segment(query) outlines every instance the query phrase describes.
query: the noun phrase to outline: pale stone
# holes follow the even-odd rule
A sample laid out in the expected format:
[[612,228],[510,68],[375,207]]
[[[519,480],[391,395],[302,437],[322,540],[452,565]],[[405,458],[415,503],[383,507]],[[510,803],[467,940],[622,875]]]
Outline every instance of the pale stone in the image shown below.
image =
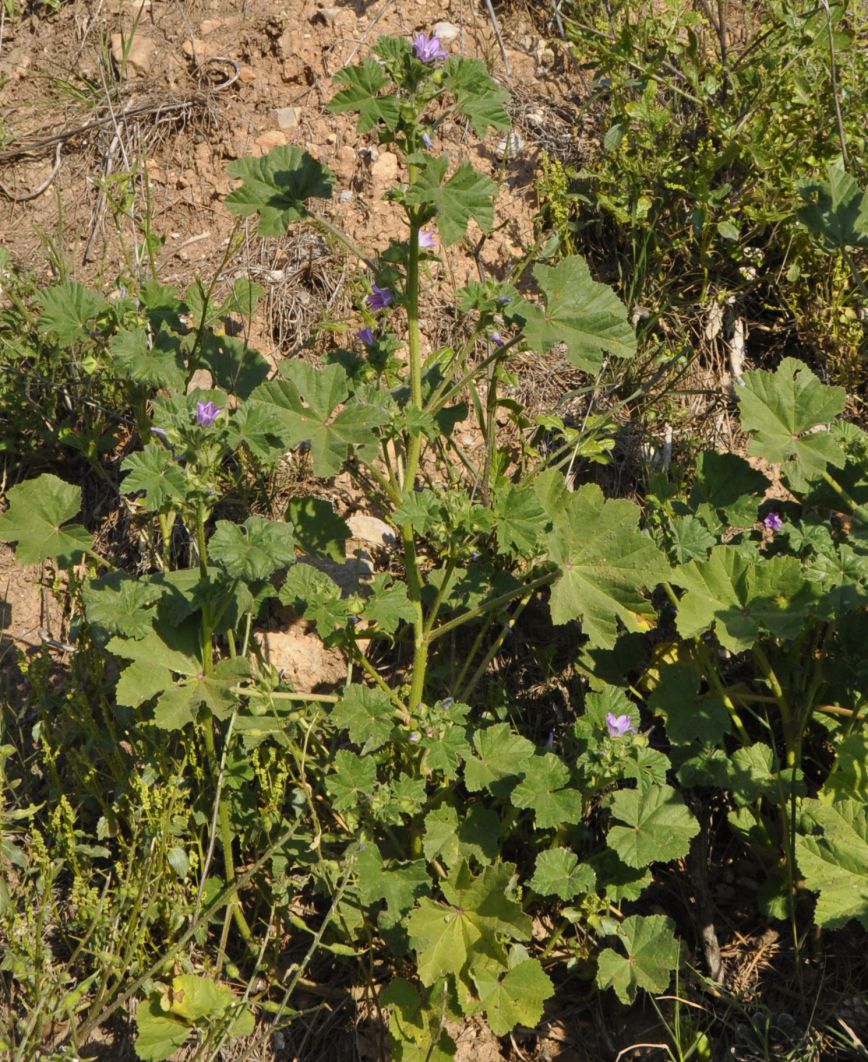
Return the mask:
[[[119,70],[129,75],[145,76],[150,70],[155,50],[155,44],[152,38],[136,33],[132,40],[125,42],[122,34],[114,32],[111,36],[111,50],[113,59]],[[126,57],[124,54],[126,46]]]
[[250,84],[256,81],[257,77],[256,71],[251,66],[241,66],[239,70],[239,80],[245,83]]
[[256,137],[253,142],[254,154],[264,155],[276,147],[286,145],[286,138],[284,133],[280,130],[269,130]]
[[332,164],[332,168],[337,176],[340,180],[348,183],[354,177],[357,161],[357,156],[355,151],[350,145],[345,145],[339,149],[335,158]]
[[432,30],[432,34],[440,40],[442,44],[447,44],[455,40],[459,35],[459,29],[453,24],[447,21],[441,21],[434,24]]
[[339,650],[325,647],[317,634],[306,630],[300,625],[294,625],[287,630],[259,632],[256,637],[266,659],[296,691],[310,692],[321,686],[335,686],[346,678],[346,662]]
[[372,165],[370,170],[373,183],[374,196],[379,196],[383,194],[397,181],[399,170],[398,159],[396,155],[387,151],[383,151]]
[[300,111],[298,107],[289,106],[277,109],[276,115],[278,126],[283,130],[289,130],[297,128],[300,122]]
[[346,522],[351,532],[352,539],[357,542],[378,547],[394,545],[396,541],[396,531],[384,521],[376,517],[361,513],[357,513],[347,518]]

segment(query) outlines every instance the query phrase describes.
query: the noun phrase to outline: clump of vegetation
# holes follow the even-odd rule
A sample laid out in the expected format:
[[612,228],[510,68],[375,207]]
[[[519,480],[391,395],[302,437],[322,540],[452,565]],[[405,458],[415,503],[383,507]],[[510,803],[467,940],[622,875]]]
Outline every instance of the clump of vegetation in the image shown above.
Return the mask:
[[[627,308],[578,255],[534,267],[531,279],[470,283],[457,294],[468,339],[423,355],[420,320],[426,297],[426,263],[465,236],[470,220],[491,231],[497,185],[467,162],[451,167],[431,136],[444,116],[459,114],[479,136],[507,129],[506,94],[477,60],[446,56],[436,38],[380,39],[369,58],[339,73],[331,110],[358,114],[358,127],[402,158],[402,179],[388,195],[406,217],[406,233],[374,259],[314,209],[333,194],[333,174],[295,146],[233,163],[228,207],[274,237],[291,225],[317,225],[361,260],[366,291],[354,322],[322,357],[285,360],[278,371],[217,322],[254,313],[259,290],[244,280],[219,304],[214,281],[181,293],[155,280],[114,303],[69,280],[39,294],[34,336],[55,337],[29,359],[96,357],[126,434],[113,448],[75,446],[119,491],[141,544],[135,566],[104,554],[82,522],[80,487],[48,472],[9,488],[0,533],[22,563],[48,563],[64,577],[75,640],[69,674],[58,678],[44,653],[24,661],[30,693],[4,720],[0,926],[4,998],[0,1038],[18,1060],[81,1046],[134,1011],[136,1052],[142,1060],[165,1060],[189,1042],[203,1059],[262,1024],[281,1033],[304,1016],[298,995],[363,984],[378,1016],[381,1058],[446,1059],[455,1054],[452,1023],[480,1014],[497,1037],[537,1024],[559,996],[631,1003],[702,962],[712,982],[722,971],[706,885],[709,825],[757,869],[756,917],[781,923],[798,963],[822,962],[803,947],[807,932],[868,925],[864,643],[868,636],[868,434],[841,419],[847,395],[795,359],[745,374],[737,402],[751,457],[707,452],[690,468],[660,470],[640,505],[590,483],[593,466],[612,460],[614,433],[602,414],[578,428],[549,413],[535,421],[503,390],[516,355],[562,349],[575,370],[616,386],[638,349]],[[235,513],[280,464],[301,453],[324,485],[341,475],[392,529],[394,545],[367,582],[337,581],[351,532],[322,489],[277,511]],[[294,690],[268,662],[257,637],[279,604],[347,662],[339,688]],[[520,636],[530,656],[565,659],[563,708],[540,713],[490,671]],[[803,221],[827,242],[851,222],[853,196],[830,183],[809,194]],[[705,1058],[728,1022],[709,1009],[702,1021],[677,1020],[673,1051]],[[701,906],[703,923],[661,883],[678,872]],[[460,423],[481,440],[474,457],[455,438]],[[775,467],[786,490],[772,502],[765,468]],[[686,859],[701,866],[699,884],[681,871]],[[514,421],[509,442],[497,426],[504,412]]]
[[663,341],[670,353],[683,343],[686,328],[699,349],[723,309],[731,322],[741,316],[752,328],[750,349],[756,357],[798,353],[829,377],[858,394],[866,384],[866,268],[864,238],[820,246],[798,218],[797,209],[805,192],[838,163],[863,187],[868,183],[868,148],[864,119],[868,78],[868,24],[863,6],[844,2],[815,6],[784,0],[767,0],[742,12],[726,4],[668,2],[639,10],[629,2],[590,7],[575,0],[562,11],[577,60],[594,73],[590,91],[601,116],[598,149],[584,167],[567,167],[551,161],[542,182],[545,209],[567,251],[587,253],[614,277],[630,307],[639,307],[650,343]]

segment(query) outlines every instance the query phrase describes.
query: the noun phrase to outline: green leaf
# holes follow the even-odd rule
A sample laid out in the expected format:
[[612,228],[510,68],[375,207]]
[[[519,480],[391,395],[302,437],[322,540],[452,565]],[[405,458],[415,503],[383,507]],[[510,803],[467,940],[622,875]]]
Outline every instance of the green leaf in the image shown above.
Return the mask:
[[626,865],[636,868],[643,868],[655,862],[666,862],[686,856],[691,840],[699,831],[699,826],[676,791],[668,786],[640,785],[637,789],[621,790],[614,794],[611,804],[612,817],[628,825],[611,827],[607,839],[608,846],[614,850]]
[[713,745],[718,744],[730,730],[730,716],[720,698],[707,692],[700,694],[700,676],[694,668],[675,664],[662,667],[659,683],[650,695],[648,702],[650,710],[664,718],[668,740],[675,745],[687,745],[696,741]]
[[455,907],[423,897],[416,909],[410,914],[407,926],[412,945],[418,954],[418,975],[423,984],[430,986],[442,977],[450,974],[457,975],[466,964],[475,946],[482,937],[482,932],[463,908]]
[[47,558],[55,559],[64,567],[71,566],[92,549],[91,535],[82,525],[67,522],[81,510],[81,490],[51,474],[45,473],[37,478],[17,485],[9,489],[7,494],[8,510],[0,516],[0,541],[17,543],[16,558],[19,564],[39,564]]
[[443,87],[454,94],[458,109],[471,123],[477,137],[483,138],[490,127],[499,130],[508,129],[511,123],[506,108],[510,98],[509,93],[492,78],[483,62],[479,59],[454,56],[448,59],[443,68]]
[[127,474],[123,481],[123,490],[126,495],[142,491],[145,495],[144,504],[149,511],[156,512],[179,506],[185,500],[187,484],[184,472],[174,456],[160,444],[153,442],[147,444],[143,450],[130,454],[120,466]]
[[63,346],[88,337],[89,326],[95,318],[106,312],[112,306],[103,296],[82,284],[74,281],[68,281],[54,287],[45,289],[37,295],[36,302],[42,308],[37,324],[40,333],[54,335]]
[[843,798],[850,798],[868,804],[868,732],[854,732],[844,737],[837,746],[835,764],[823,785],[821,792],[821,799],[834,802]]
[[380,629],[389,634],[394,634],[400,622],[412,622],[416,614],[415,606],[409,599],[406,586],[400,582],[390,586],[390,578],[387,573],[377,573],[372,580],[371,593],[365,603],[363,618],[376,624]]
[[868,247],[868,193],[862,191],[856,182],[845,170],[843,160],[839,157],[826,168],[827,180],[823,182],[805,182],[798,187],[805,205],[796,210],[796,215],[814,237],[818,239],[826,248],[834,250],[846,247]]
[[231,577],[249,581],[266,580],[277,570],[295,561],[296,554],[293,528],[287,523],[265,519],[260,516],[251,516],[241,525],[226,521],[218,521],[208,544],[208,552],[211,559],[224,568]]
[[491,233],[494,217],[494,198],[497,193],[497,186],[491,179],[477,171],[467,162],[460,165],[451,178],[445,180],[448,162],[445,156],[431,156],[426,158],[415,180],[405,193],[408,205],[429,208],[436,217],[443,245],[447,248],[465,235],[469,221],[474,218],[484,233]]
[[287,447],[283,442],[284,427],[279,413],[273,408],[263,403],[245,402],[243,406],[234,413],[229,425],[229,437],[232,447],[236,449],[243,445],[250,451],[251,455],[270,469],[285,457]]
[[304,202],[309,198],[329,199],[332,193],[333,175],[308,153],[297,147],[280,146],[272,149],[265,157],[238,159],[228,166],[230,177],[242,179],[243,184],[226,198],[225,205],[231,212],[244,217],[259,212],[260,218],[258,230],[260,235],[282,236],[290,223],[304,218],[309,214]]
[[173,1014],[190,1023],[194,1023],[206,1017],[217,1017],[236,1002],[236,997],[229,986],[219,984],[206,977],[190,974],[184,974],[173,978],[171,992],[164,996],[164,1006],[167,1012]]
[[140,1002],[136,1012],[137,1036],[135,1042],[135,1050],[138,1057],[143,1062],[162,1062],[183,1046],[191,1033],[191,1028],[188,1023],[164,1012],[161,1006],[162,994],[154,991],[146,1001]]
[[443,1008],[432,1004],[428,997],[438,991],[424,993],[424,1001],[415,987],[405,980],[397,977],[379,994],[380,1005],[390,1009],[389,1034],[393,1062],[448,1062],[455,1057],[456,1045],[443,1028]]
[[673,931],[674,925],[670,919],[662,915],[640,916],[632,915],[617,927],[617,937],[626,951],[626,956],[611,948],[604,949],[598,957],[597,985],[603,989],[612,987],[620,1001],[626,1005],[633,1002],[640,987],[653,994],[665,991],[669,984],[672,971],[678,966],[679,945]]
[[498,552],[516,557],[532,557],[538,548],[539,539],[549,522],[548,518],[534,491],[529,487],[520,487],[510,484],[504,489],[499,489],[495,495],[493,505],[497,522],[496,529]]
[[796,359],[785,358],[774,373],[758,370],[745,373],[745,384],[738,394],[743,428],[754,435],[748,453],[779,464],[795,490],[806,490],[809,481],[821,475],[829,464],[840,468],[845,462],[845,455],[828,427],[843,411],[846,400],[845,388],[823,385],[808,367]]
[[532,921],[523,911],[520,904],[512,898],[515,867],[512,863],[497,863],[485,867],[480,875],[474,878],[464,863],[455,868],[441,885],[442,891],[447,900],[457,907],[469,912],[486,934],[500,934],[516,940],[528,940],[532,934]]
[[752,526],[756,519],[757,510],[769,484],[767,477],[757,470],[752,468],[744,458],[730,453],[703,452],[698,458],[695,481],[690,493],[689,506],[702,521],[716,534],[726,526]]
[[544,354],[563,343],[568,360],[579,368],[592,373],[598,372],[607,354],[620,358],[632,357],[636,350],[636,338],[627,316],[627,309],[610,287],[593,280],[587,263],[579,256],[568,256],[554,266],[537,265],[533,271],[544,297],[544,306],[519,297],[505,308],[504,315],[510,320],[523,322],[525,344],[537,354]]
[[569,768],[553,753],[536,754],[523,768],[524,777],[512,791],[510,799],[515,807],[534,809],[536,828],[541,829],[556,827],[566,823],[577,824],[581,821],[582,804],[581,795],[576,789],[566,788],[570,778]]
[[335,409],[344,403],[349,393],[348,378],[342,366],[332,364],[316,366],[302,360],[294,360],[282,364],[283,380],[269,382],[257,388],[250,400],[267,408],[280,428],[285,443],[290,446],[306,443],[310,444],[315,475],[324,478],[334,476],[340,471],[350,448],[373,452],[377,448],[373,430],[387,422],[386,413],[372,406],[348,404],[335,416]]
[[331,717],[337,726],[347,730],[352,741],[356,744],[364,747],[365,754],[374,751],[382,746],[389,738],[394,727],[394,707],[389,696],[382,689],[353,684],[345,689],[344,694],[334,707]]
[[587,864],[579,864],[577,856],[571,851],[565,848],[556,848],[546,850],[538,854],[534,874],[529,883],[532,888],[541,895],[557,895],[564,901],[569,901],[579,895],[584,895],[593,891],[595,886],[595,875],[592,867]]
[[642,595],[643,588],[653,588],[667,573],[662,557],[652,540],[638,529],[640,510],[631,502],[622,499],[607,500],[597,485],[587,484],[565,498],[563,508],[554,514],[554,527],[546,539],[551,560],[559,567],[561,574],[552,587],[550,605],[553,623],[561,624],[578,619],[593,645],[611,649],[618,636],[618,618],[628,631],[643,630],[645,625],[639,619],[655,615],[651,603]]
[[337,752],[333,760],[334,772],[326,778],[326,786],[334,799],[334,808],[341,813],[355,810],[368,804],[376,783],[376,763],[372,758],[359,756],[347,750],[342,749]]
[[705,560],[710,550],[715,544],[716,540],[703,521],[696,516],[691,515],[671,518],[668,540],[672,558],[677,564],[683,564],[693,560]]
[[155,707],[154,720],[156,726],[165,730],[178,730],[195,721],[202,706],[206,707],[216,719],[227,719],[238,702],[238,696],[233,691],[240,681],[249,675],[249,666],[246,660],[239,658],[229,658],[218,663],[208,675],[200,673],[190,676],[180,683],[165,690],[160,696]]
[[153,606],[164,595],[163,587],[126,573],[115,571],[98,578],[86,581],[82,588],[82,597],[88,622],[103,627],[108,633],[123,635],[132,638],[142,638],[151,629],[154,618]]
[[359,112],[357,131],[363,133],[382,123],[389,131],[396,128],[400,112],[398,98],[394,95],[379,95],[382,89],[391,87],[390,79],[379,63],[372,57],[365,60],[362,64],[341,69],[333,77],[334,84],[345,85],[327,104],[327,110],[332,113]]
[[741,807],[751,804],[763,795],[778,799],[780,776],[774,770],[775,757],[772,748],[761,742],[755,742],[751,745],[738,749],[730,755],[719,749],[707,749],[684,762],[678,772],[679,781],[685,786],[711,786],[731,790],[734,802]]
[[314,622],[321,637],[327,637],[346,625],[350,617],[362,609],[358,598],[344,598],[338,585],[330,576],[310,563],[301,562],[289,569],[279,593],[279,601],[290,606],[296,614]]
[[806,800],[802,806],[806,825],[813,828],[812,834],[796,833],[797,862],[805,878],[806,888],[819,893],[815,914],[816,923],[833,929],[842,927],[852,920],[857,920],[868,930],[868,813],[864,802],[846,799],[830,805],[814,800]]
[[525,959],[500,978],[487,969],[479,973],[473,972],[479,993],[480,1001],[485,1010],[488,1025],[496,1036],[504,1036],[518,1025],[533,1028],[542,1017],[544,1002],[554,994],[554,985],[537,959]]
[[739,653],[750,648],[762,634],[768,633],[790,640],[800,635],[806,619],[816,617],[818,601],[814,587],[804,576],[802,563],[793,556],[778,556],[768,559],[755,555],[747,556],[735,546],[718,546],[712,551],[708,561],[692,562],[673,571],[672,580],[687,591],[678,604],[677,628],[682,637],[693,638],[713,627],[723,647]]
[[492,789],[493,785],[502,780],[522,773],[534,754],[534,746],[530,741],[512,732],[509,724],[499,723],[475,732],[473,742],[479,758],[469,759],[465,766],[465,784],[470,791],[477,791],[484,788]]
[[152,389],[166,389],[178,392],[183,391],[186,381],[186,367],[180,338],[163,327],[158,328],[151,342],[144,326],[118,332],[112,339],[110,347],[113,369],[121,379]]
[[495,813],[479,805],[474,805],[461,821],[455,808],[447,804],[428,813],[425,819],[425,830],[423,850],[429,862],[438,857],[450,868],[461,859],[475,858],[482,865],[492,862],[498,854],[499,818]]
[[287,507],[286,518],[293,526],[299,546],[305,553],[318,557],[327,557],[341,564],[346,559],[346,543],[350,536],[350,529],[344,520],[337,516],[331,503],[323,498],[305,497],[292,499]]
[[214,386],[242,399],[247,399],[257,387],[267,379],[271,366],[260,353],[247,345],[245,341],[229,335],[217,335],[206,333],[200,344],[199,356],[203,366],[210,370]]
[[411,489],[404,496],[400,504],[393,514],[393,519],[398,526],[410,523],[417,534],[424,534],[430,531],[440,522],[444,521],[444,511],[442,501],[436,492],[426,489],[417,491]]
[[396,924],[411,909],[417,897],[430,889],[430,879],[425,860],[401,863],[394,860],[384,861],[376,844],[366,841],[357,858],[355,868],[357,872],[359,900],[368,907],[381,900],[385,900],[389,913],[385,923]]

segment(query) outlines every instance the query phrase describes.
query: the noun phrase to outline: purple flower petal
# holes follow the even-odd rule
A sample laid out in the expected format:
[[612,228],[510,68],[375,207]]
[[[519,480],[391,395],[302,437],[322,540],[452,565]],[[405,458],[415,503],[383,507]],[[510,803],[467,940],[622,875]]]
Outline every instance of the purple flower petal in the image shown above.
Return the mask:
[[424,250],[433,251],[436,247],[436,239],[434,234],[431,230],[423,229],[419,233],[419,247]]
[[356,336],[365,346],[370,347],[376,344],[376,340],[373,331],[370,327],[365,327],[356,332]]
[[200,401],[197,403],[196,418],[197,423],[204,428],[212,427],[219,414],[223,411],[220,406],[219,408],[210,401],[204,402]]
[[500,346],[504,345],[505,340],[501,334],[497,331],[493,331],[490,335],[490,338],[496,346]]
[[765,528],[773,532],[781,531],[785,523],[779,513],[773,511],[767,514],[763,521]]
[[442,46],[439,38],[421,33],[412,38],[412,45],[418,59],[424,62],[428,63],[446,59],[449,54]]
[[428,149],[433,149],[434,145],[434,142],[432,138],[426,131],[421,134],[421,139],[424,146]]
[[367,297],[366,301],[369,308],[375,311],[384,309],[390,306],[393,301],[393,295],[390,289],[386,288],[382,288],[375,284],[372,284],[372,294]]
[[610,737],[620,737],[630,733],[638,732],[631,722],[630,716],[626,714],[617,716],[612,712],[606,714],[606,724]]

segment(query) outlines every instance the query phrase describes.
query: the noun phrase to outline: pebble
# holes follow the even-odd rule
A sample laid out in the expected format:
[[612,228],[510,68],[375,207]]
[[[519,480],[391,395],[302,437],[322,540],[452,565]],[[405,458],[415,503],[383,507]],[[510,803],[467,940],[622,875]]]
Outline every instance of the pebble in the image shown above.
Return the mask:
[[432,34],[438,38],[442,44],[447,44],[455,40],[459,35],[459,29],[453,24],[447,21],[441,21],[434,24],[432,30]]
[[329,5],[321,8],[310,17],[311,22],[321,21],[327,24],[333,24],[341,14],[341,8],[336,6]]
[[524,138],[517,132],[511,132],[498,141],[496,147],[497,153],[500,159],[504,161],[514,159],[520,155],[525,146]]
[[371,173],[374,189],[374,194],[382,194],[398,179],[399,167],[397,156],[391,152],[383,151],[371,166]]
[[277,129],[267,131],[256,137],[253,142],[254,149],[254,154],[262,155],[266,154],[275,147],[286,145],[286,138],[282,130]]
[[137,33],[128,45],[125,57],[124,52],[125,41],[122,34],[115,33],[111,35],[111,48],[112,56],[119,70],[128,75],[145,76],[150,70],[155,50],[155,42],[150,38]]
[[276,114],[277,122],[280,129],[285,130],[294,129],[298,127],[300,123],[300,112],[299,108],[290,106],[277,109]]

